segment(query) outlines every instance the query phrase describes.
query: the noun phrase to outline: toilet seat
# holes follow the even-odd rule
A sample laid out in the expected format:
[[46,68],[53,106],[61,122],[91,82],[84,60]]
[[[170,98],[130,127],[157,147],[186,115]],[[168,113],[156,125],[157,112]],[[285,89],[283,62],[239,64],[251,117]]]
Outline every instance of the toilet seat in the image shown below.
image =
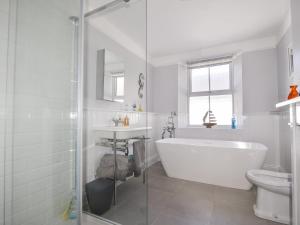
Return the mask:
[[248,170],[246,175],[249,180],[257,186],[279,194],[290,195],[291,189],[291,174],[285,173],[276,172],[264,170],[250,170],[249,172]]

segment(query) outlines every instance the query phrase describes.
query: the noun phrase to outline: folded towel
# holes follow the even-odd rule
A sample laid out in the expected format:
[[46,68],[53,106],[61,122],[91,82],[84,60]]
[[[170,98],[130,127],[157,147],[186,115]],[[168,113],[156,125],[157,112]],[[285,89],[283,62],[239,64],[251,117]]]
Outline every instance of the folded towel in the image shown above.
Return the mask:
[[133,168],[134,176],[136,177],[140,176],[145,167],[145,141],[141,140],[142,141],[137,141],[133,143],[133,160],[134,158],[133,164]]
[[[133,173],[133,162],[126,157],[127,156],[119,155],[117,153],[116,159],[117,157],[116,174],[116,179],[118,180],[125,181],[127,177],[132,175]],[[96,178],[114,178],[114,154],[108,154],[104,155],[96,171]]]

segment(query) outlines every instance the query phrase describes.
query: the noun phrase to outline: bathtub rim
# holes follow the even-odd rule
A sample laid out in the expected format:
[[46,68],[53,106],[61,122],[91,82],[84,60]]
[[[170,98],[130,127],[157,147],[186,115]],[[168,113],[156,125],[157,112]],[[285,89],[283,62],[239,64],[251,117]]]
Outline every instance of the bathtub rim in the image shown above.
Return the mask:
[[[200,147],[217,148],[215,149],[221,148],[230,149],[247,150],[268,151],[268,147],[261,143],[256,142],[236,141],[227,140],[207,139],[206,139],[186,138],[168,138],[164,139],[160,139],[155,141],[156,144],[161,144],[166,145],[164,144],[175,145],[191,146],[196,147]],[[221,142],[225,142],[230,144],[237,143],[250,145],[252,147],[240,147],[235,145],[229,146],[222,146],[210,144],[205,144],[201,145],[200,141],[213,142],[217,142],[220,144]],[[188,141],[190,140],[199,141],[198,143],[194,143],[186,142],[187,143],[181,142],[172,142],[172,140],[177,140]]]

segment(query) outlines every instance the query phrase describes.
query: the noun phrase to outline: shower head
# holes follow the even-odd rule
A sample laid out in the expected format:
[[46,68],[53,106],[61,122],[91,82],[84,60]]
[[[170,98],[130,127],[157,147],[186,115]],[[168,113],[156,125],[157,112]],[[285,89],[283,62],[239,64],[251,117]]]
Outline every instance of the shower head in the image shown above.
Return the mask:
[[72,16],[68,18],[72,21],[72,22],[74,25],[78,25],[79,19],[79,18],[75,16]]

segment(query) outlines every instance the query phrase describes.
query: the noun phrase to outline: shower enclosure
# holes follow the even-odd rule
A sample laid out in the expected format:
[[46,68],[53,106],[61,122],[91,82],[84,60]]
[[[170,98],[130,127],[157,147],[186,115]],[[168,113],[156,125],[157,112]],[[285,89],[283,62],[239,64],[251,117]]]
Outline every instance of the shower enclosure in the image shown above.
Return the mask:
[[[137,80],[143,73],[143,79],[147,80],[146,29],[146,0],[119,1],[67,0],[0,0],[0,225],[46,225],[81,224],[82,206],[87,204],[85,196],[85,184],[95,178],[92,169],[87,166],[95,162],[87,161],[97,154],[97,141],[88,135],[94,136],[90,122],[103,126],[110,125],[112,117],[127,116],[130,121],[130,125],[147,127],[147,92],[144,88],[144,98],[139,97],[141,87]],[[117,83],[124,82],[124,91],[122,87],[115,98],[120,102],[109,102],[97,99],[95,92],[96,86],[95,80],[96,66],[93,56],[98,50],[108,48],[120,55],[126,68]],[[116,203],[105,219],[98,215],[94,218],[101,224],[101,220],[117,222],[124,224],[147,224],[147,218],[147,188],[146,183],[139,183],[140,179],[134,179],[125,189],[138,182],[140,188],[133,205],[120,204],[124,200],[135,195],[119,195]],[[90,20],[84,19],[84,14],[102,6],[106,4],[107,10],[93,14]],[[129,222],[120,217],[123,206],[135,207],[126,212],[132,220]],[[96,40],[104,40],[110,46],[100,46]],[[133,106],[139,106],[139,113]],[[123,38],[127,43],[121,43]],[[131,193],[136,192],[133,187]]]
[[32,0],[28,1],[20,0],[0,0],[0,120],[0,196],[0,225],[6,225],[79,224],[80,213],[78,215],[80,201],[78,188],[80,179],[79,167],[80,139],[80,110],[80,95],[79,52],[80,28],[79,24],[80,20],[82,5],[80,0]]

